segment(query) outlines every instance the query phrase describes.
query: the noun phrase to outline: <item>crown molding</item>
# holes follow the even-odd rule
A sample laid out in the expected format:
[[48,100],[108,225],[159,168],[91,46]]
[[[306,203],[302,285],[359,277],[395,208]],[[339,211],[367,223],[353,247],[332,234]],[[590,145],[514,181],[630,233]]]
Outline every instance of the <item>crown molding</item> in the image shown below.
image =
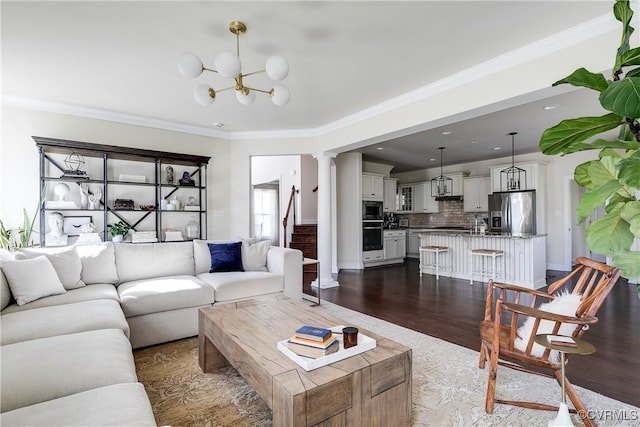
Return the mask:
[[53,102],[39,99],[10,95],[2,95],[2,105],[11,107],[56,113],[114,122],[119,123],[159,129],[178,132],[225,139],[229,139],[229,133],[220,130],[169,121],[99,109],[83,107],[68,104]]
[[619,24],[611,14],[606,14],[489,60],[435,82],[316,128],[263,131],[227,131],[111,111],[84,107],[12,95],[2,95],[2,104],[8,106],[77,116],[185,133],[231,140],[283,139],[290,138],[308,138],[319,137],[373,118],[397,109],[429,98],[452,89],[513,67],[607,33],[619,30]]

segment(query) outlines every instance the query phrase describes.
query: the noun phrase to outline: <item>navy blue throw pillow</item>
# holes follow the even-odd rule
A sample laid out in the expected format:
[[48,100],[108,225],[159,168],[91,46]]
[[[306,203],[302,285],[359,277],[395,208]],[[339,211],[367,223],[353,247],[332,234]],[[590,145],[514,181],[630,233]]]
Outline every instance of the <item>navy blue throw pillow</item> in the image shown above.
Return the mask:
[[211,258],[211,267],[209,271],[210,273],[217,272],[221,272],[244,271],[241,254],[241,248],[242,242],[235,242],[233,243],[222,243],[218,244],[210,243],[208,245]]

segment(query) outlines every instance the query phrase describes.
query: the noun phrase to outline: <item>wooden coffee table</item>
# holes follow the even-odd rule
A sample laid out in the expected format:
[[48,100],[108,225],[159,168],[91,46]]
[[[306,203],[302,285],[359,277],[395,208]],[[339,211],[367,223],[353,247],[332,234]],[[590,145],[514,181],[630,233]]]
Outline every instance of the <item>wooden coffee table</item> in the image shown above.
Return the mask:
[[[411,369],[412,359],[411,349],[360,327],[336,318],[304,304],[280,295],[259,298],[199,309],[199,363],[204,373],[231,364],[273,410],[273,426],[313,426],[323,422],[327,425],[354,426],[395,426],[410,425],[412,405]],[[332,364],[307,372],[277,349],[277,342],[289,338],[297,328],[307,324],[328,327],[339,325],[355,326],[366,335],[377,340],[376,348]]]

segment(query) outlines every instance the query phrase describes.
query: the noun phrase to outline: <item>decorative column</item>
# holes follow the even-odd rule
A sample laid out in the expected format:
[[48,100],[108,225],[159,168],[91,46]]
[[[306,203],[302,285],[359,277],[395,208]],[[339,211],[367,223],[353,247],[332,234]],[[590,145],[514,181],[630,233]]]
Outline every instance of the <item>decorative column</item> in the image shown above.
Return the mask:
[[336,153],[325,152],[313,154],[313,157],[317,159],[318,165],[318,202],[317,246],[318,260],[320,264],[319,271],[320,282],[319,285],[322,289],[340,286],[338,282],[333,279],[332,272],[332,210],[336,208],[332,204],[332,196],[331,167],[333,159],[336,157]]

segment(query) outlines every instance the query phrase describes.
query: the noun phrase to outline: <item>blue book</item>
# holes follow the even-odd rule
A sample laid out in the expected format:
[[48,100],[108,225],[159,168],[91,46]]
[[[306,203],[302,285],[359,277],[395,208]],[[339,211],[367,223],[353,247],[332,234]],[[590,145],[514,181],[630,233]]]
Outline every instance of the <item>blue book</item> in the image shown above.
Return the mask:
[[317,327],[305,325],[295,331],[295,336],[302,338],[311,340],[316,341],[323,342],[332,334],[331,330],[324,328]]

